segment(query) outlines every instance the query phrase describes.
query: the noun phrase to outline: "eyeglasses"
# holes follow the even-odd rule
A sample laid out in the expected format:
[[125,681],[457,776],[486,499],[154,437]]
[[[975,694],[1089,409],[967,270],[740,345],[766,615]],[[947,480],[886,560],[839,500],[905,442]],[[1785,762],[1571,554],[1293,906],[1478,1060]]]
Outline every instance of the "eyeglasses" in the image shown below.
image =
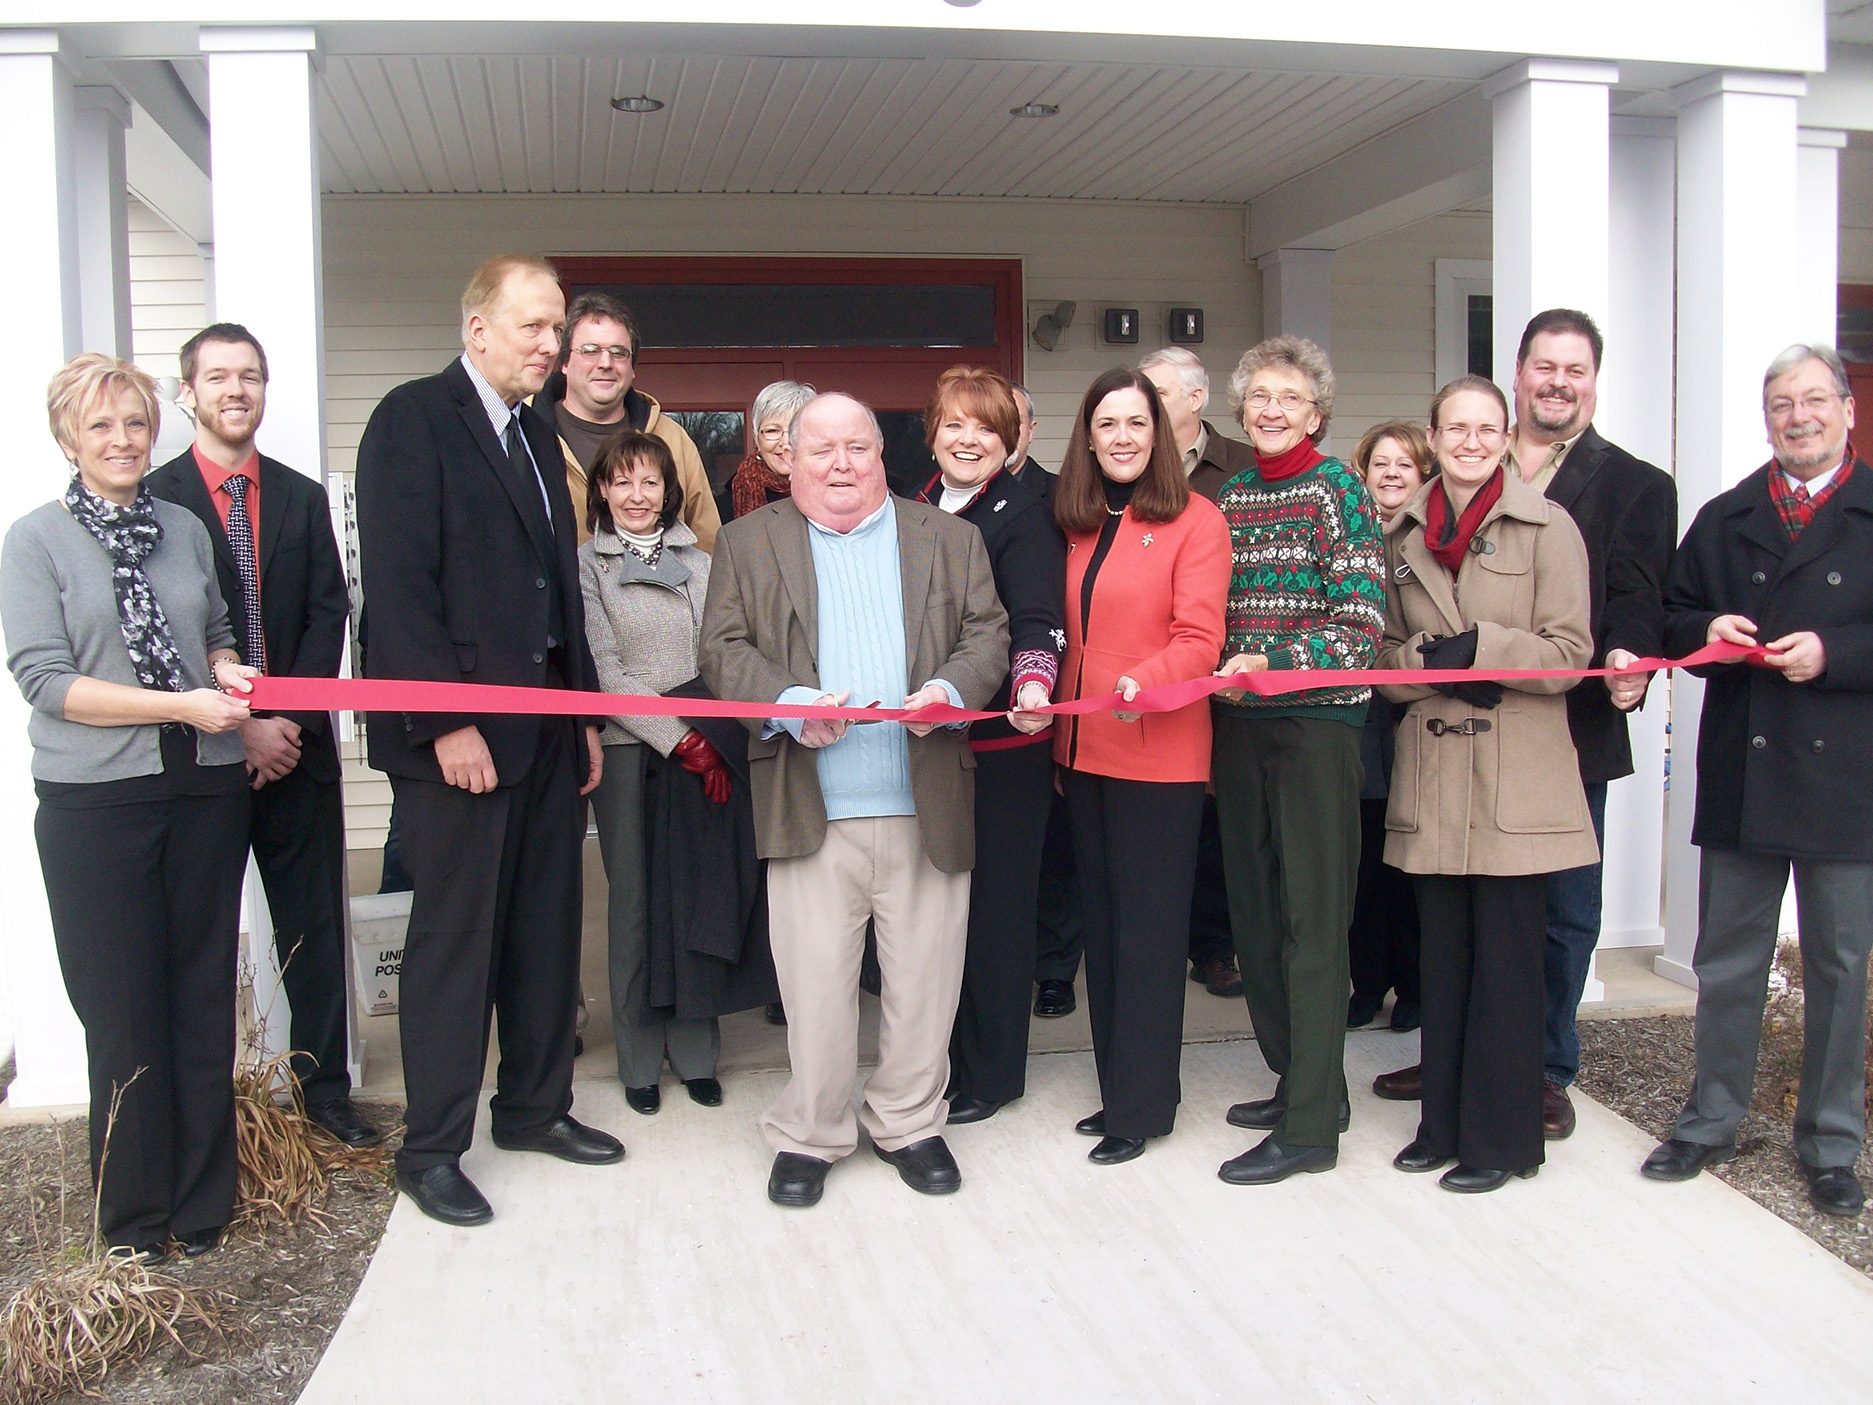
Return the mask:
[[603,346],[589,343],[573,347],[574,353],[587,360],[598,360],[605,357],[617,362],[628,362],[634,360],[634,350],[630,347],[622,345]]
[[758,438],[764,442],[769,441],[779,442],[785,438],[787,432],[785,427],[778,425],[770,425],[758,429]]
[[1455,444],[1461,444],[1474,437],[1481,442],[1495,442],[1505,440],[1507,436],[1507,429],[1492,424],[1476,425],[1455,423],[1436,427],[1435,433]]
[[1767,403],[1766,409],[1771,418],[1779,421],[1790,419],[1798,404],[1804,415],[1811,417],[1821,416],[1836,402],[1844,398],[1834,392],[1814,392],[1802,397],[1799,402],[1782,396]]
[[1305,405],[1317,405],[1318,401],[1293,391],[1284,391],[1275,396],[1264,390],[1256,390],[1247,395],[1244,402],[1250,409],[1259,412],[1267,409],[1271,404],[1277,405],[1284,413],[1295,414]]

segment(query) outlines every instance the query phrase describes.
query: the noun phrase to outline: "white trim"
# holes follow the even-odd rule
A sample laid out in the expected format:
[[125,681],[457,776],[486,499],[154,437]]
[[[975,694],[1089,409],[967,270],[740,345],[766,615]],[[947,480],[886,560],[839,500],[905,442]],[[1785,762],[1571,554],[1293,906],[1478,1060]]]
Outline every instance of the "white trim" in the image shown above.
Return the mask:
[[1440,387],[1468,371],[1468,298],[1473,295],[1489,295],[1493,289],[1493,265],[1491,260],[1467,259],[1436,259],[1434,265],[1435,307],[1436,385]]
[[1517,86],[1534,82],[1559,82],[1611,86],[1619,82],[1619,71],[1616,64],[1544,58],[1535,58],[1521,61],[1490,76],[1485,85],[1486,96],[1493,99]]

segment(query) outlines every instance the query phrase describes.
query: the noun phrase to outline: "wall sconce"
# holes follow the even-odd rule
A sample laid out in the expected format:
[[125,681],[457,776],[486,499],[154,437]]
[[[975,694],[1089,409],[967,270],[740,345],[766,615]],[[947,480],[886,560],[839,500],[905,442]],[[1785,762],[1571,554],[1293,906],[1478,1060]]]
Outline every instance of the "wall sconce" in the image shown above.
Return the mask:
[[1139,309],[1114,307],[1105,309],[1102,330],[1103,341],[1108,344],[1136,344],[1139,340]]
[[1034,323],[1031,333],[1033,341],[1044,350],[1053,351],[1057,349],[1064,331],[1073,323],[1077,308],[1074,301],[1067,300],[1056,303],[1051,310],[1041,315]]
[[1204,340],[1204,314],[1202,308],[1182,307],[1172,307],[1169,312],[1168,327],[1168,340],[1174,344],[1201,344]]

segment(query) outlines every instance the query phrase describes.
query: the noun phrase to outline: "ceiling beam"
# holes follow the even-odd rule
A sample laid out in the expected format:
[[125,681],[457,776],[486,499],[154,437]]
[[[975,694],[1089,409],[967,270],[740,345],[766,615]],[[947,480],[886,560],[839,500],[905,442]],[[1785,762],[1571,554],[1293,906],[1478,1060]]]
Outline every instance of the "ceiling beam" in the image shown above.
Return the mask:
[[186,158],[205,176],[210,174],[208,119],[168,60],[148,60],[111,61],[103,64],[112,82],[150,116]]

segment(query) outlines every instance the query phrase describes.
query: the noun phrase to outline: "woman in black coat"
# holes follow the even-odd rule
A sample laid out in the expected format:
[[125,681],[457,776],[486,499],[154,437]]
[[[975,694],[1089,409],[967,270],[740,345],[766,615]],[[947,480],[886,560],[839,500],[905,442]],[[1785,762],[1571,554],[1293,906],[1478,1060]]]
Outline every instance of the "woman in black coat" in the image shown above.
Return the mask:
[[[1036,961],[1036,915],[1042,850],[1052,795],[1051,725],[1047,717],[1014,717],[972,724],[970,741],[976,764],[975,807],[976,853],[962,990],[952,1037],[949,1123],[983,1120],[1024,1093],[1029,1002]],[[1018,435],[1019,417],[1011,386],[1000,375],[967,366],[944,372],[925,412],[926,438],[940,468],[918,497],[977,526],[986,541],[997,591],[1009,615],[1010,669],[994,707],[1033,709],[1051,701],[1064,643],[1065,542],[1036,483],[1007,474],[1004,467]]]

